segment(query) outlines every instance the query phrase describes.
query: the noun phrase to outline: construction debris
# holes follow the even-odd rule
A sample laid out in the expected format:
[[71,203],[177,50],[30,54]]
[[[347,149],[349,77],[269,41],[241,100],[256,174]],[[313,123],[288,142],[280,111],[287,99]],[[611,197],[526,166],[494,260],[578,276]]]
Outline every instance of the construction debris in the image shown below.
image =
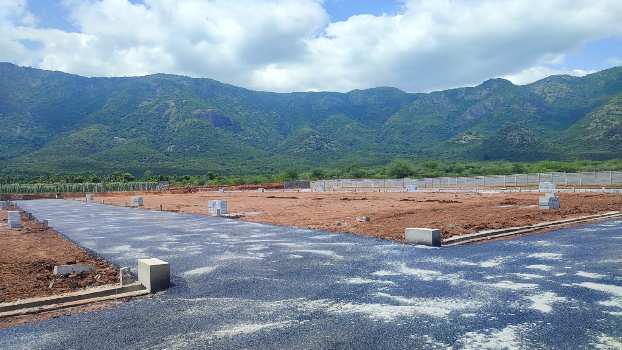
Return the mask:
[[80,274],[86,272],[94,272],[96,269],[95,265],[87,264],[72,264],[70,265],[59,265],[55,266],[53,271],[54,275],[68,275],[73,273]]

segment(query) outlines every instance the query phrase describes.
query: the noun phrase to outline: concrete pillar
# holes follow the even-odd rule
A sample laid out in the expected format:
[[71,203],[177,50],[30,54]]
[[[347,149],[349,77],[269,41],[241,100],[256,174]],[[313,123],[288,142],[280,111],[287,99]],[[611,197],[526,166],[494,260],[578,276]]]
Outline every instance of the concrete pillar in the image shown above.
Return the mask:
[[168,289],[170,285],[170,268],[169,263],[156,258],[151,258],[147,259],[138,259],[138,278],[140,283],[151,293]]
[[21,215],[19,211],[8,211],[8,227],[11,229],[18,229],[22,227],[21,219]]
[[434,246],[441,246],[441,232],[439,229],[423,228],[405,228],[405,240],[407,243],[423,245]]

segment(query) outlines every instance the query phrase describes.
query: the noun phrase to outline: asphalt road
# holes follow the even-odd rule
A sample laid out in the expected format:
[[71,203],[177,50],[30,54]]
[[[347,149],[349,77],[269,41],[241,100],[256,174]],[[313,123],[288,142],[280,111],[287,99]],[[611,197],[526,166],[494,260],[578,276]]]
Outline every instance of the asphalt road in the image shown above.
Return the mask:
[[246,348],[275,349],[404,349],[543,349],[622,349],[622,221],[609,221],[504,241],[450,248],[432,248],[409,246],[371,238],[175,213],[150,211],[58,200],[39,200],[18,203],[38,218],[46,219],[61,233],[119,265],[135,267],[136,258],[157,257],[171,263],[174,287],[151,298],[134,300],[112,309],[63,317],[0,331],[0,349],[217,349]]

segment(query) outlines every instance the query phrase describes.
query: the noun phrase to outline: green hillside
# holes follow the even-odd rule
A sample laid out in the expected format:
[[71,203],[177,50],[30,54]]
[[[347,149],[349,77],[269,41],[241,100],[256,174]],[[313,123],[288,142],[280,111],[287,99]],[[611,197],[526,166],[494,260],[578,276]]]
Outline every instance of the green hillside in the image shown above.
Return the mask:
[[514,161],[619,158],[622,145],[622,69],[618,67],[583,77],[553,76],[525,86],[516,86],[504,79],[491,79],[478,86],[421,94],[406,93],[394,88],[378,88],[340,93],[327,92],[277,93],[252,91],[211,80],[161,74],[127,78],[91,78],[0,63],[0,175],[28,175],[77,172],[110,173],[121,170],[141,174],[146,170],[156,173],[205,173],[212,170],[223,174],[270,173],[293,167],[337,166],[346,164],[377,165],[395,158],[425,159],[504,160]]

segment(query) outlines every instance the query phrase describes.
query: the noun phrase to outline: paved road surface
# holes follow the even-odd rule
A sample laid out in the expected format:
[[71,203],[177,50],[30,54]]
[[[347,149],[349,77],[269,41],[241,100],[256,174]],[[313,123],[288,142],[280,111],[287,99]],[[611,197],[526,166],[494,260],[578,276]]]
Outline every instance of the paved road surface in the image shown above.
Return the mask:
[[137,299],[113,309],[70,316],[0,331],[0,349],[189,349],[204,348],[319,349],[334,348],[493,349],[510,348],[539,349],[622,348],[622,221],[610,221],[511,240],[451,248],[431,248],[407,246],[370,238],[174,213],[150,211],[58,200],[39,200],[19,203],[39,218],[48,219],[51,225],[71,239],[120,265],[133,266],[138,257],[158,257],[171,263],[174,287],[149,299]]

